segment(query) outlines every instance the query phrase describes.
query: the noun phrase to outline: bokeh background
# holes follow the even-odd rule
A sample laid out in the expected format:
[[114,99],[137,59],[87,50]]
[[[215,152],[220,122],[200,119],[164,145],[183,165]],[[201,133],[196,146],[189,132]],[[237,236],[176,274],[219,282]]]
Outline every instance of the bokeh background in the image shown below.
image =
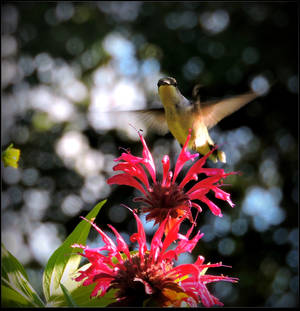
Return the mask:
[[[239,284],[218,283],[209,287],[226,306],[243,307],[294,307],[298,305],[298,125],[298,2],[110,2],[2,2],[1,11],[1,145],[3,151],[12,141],[21,151],[20,167],[16,169],[10,167],[4,168],[2,162],[1,241],[25,266],[36,289],[41,292],[42,271],[51,254],[80,221],[79,215],[85,215],[99,200],[108,199],[96,220],[98,225],[107,231],[107,223],[113,224],[127,240],[136,229],[133,217],[121,204],[137,207],[131,200],[138,193],[125,186],[107,186],[106,179],[113,174],[113,160],[123,152],[119,147],[129,148],[134,155],[141,155],[142,147],[137,134],[130,124],[142,129],[148,145],[159,168],[163,154],[169,154],[173,168],[180,149],[170,134],[162,136],[147,130],[142,122],[133,115],[115,111],[160,106],[157,91],[157,79],[166,76],[175,77],[183,94],[190,98],[194,83],[202,83],[201,98],[205,100],[243,93],[251,87],[268,90],[266,94],[220,122],[211,132],[213,139],[226,151],[228,162],[224,164],[206,163],[212,167],[221,167],[228,171],[241,171],[244,175],[230,176],[225,182],[236,206],[232,209],[229,205],[218,202],[224,214],[223,218],[214,217],[205,205],[199,219],[199,227],[205,234],[192,254],[180,257],[179,262],[193,262],[198,254],[202,254],[208,262],[222,262],[233,267],[211,270],[212,275],[221,273],[240,278]],[[102,242],[95,232],[91,232],[88,242],[92,247]],[[149,239],[156,228],[149,222],[146,227]]]

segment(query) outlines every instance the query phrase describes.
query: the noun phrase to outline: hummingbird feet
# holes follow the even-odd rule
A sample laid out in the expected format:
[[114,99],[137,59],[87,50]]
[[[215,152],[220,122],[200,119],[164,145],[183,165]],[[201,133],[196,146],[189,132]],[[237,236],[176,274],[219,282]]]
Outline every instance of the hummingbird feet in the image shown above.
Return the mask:
[[[212,161],[216,163],[216,162],[220,161],[221,162],[226,163],[226,156],[224,152],[218,149],[215,149],[211,155],[210,157]],[[216,148],[216,144],[208,144],[211,151],[212,150],[215,148]]]

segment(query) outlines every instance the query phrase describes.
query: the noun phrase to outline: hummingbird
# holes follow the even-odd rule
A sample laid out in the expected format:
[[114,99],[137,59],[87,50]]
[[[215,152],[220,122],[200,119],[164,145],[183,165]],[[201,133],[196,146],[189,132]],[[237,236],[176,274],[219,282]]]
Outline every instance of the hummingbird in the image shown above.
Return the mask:
[[[162,134],[166,134],[169,130],[180,145],[184,145],[190,129],[192,129],[191,138],[189,142],[188,148],[204,155],[216,147],[214,142],[209,134],[209,130],[225,117],[231,114],[260,95],[252,91],[225,99],[208,101],[204,102],[200,101],[199,90],[201,85],[196,85],[193,90],[193,100],[189,100],[183,96],[178,88],[176,79],[172,77],[164,77],[159,80],[157,84],[158,88],[158,92],[163,108],[157,108],[137,111],[149,127],[155,129]],[[218,148],[213,151],[209,158],[214,162],[221,162],[226,163],[226,156],[224,152]]]

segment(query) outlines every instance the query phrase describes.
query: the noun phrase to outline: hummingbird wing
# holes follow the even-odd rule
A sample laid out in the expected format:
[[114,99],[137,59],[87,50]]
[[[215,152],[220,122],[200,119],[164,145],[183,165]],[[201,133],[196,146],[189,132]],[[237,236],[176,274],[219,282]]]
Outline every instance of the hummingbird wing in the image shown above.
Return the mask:
[[210,101],[202,103],[201,104],[202,120],[208,129],[212,128],[214,126],[221,120],[239,109],[260,95],[253,92],[249,92],[244,94],[220,100],[221,101]]
[[165,114],[164,108],[154,108],[150,109],[140,110],[133,111],[141,120],[145,122],[146,126],[151,130],[153,130],[159,134],[164,135],[169,131],[166,119]]
[[151,108],[153,109],[136,110],[124,111],[120,111],[121,113],[123,112],[131,114],[131,113],[143,122],[146,126],[149,129],[156,132],[161,135],[164,135],[169,131],[167,123],[165,116],[164,108]]

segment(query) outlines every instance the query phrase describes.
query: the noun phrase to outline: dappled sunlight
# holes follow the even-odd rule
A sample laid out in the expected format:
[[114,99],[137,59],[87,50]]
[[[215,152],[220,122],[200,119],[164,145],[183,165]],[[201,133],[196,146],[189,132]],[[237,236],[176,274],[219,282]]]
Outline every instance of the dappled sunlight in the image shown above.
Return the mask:
[[57,225],[53,223],[43,223],[33,229],[30,233],[29,246],[35,258],[40,264],[45,265],[47,262],[50,256],[60,244],[61,244],[62,240],[59,236]]
[[267,93],[270,87],[268,80],[263,76],[259,75],[260,76],[256,76],[251,82],[251,87],[253,91],[257,93],[262,95]]
[[55,122],[61,122],[72,119],[74,115],[75,111],[74,107],[67,99],[58,97],[53,94],[49,88],[45,87],[41,87],[31,91],[29,95],[29,100],[33,109],[44,111],[48,113],[49,118]]
[[41,190],[32,188],[32,189],[25,190],[23,194],[23,198],[25,205],[24,207],[30,218],[35,221],[39,221],[43,218],[50,203],[50,194],[49,192],[45,190]]
[[74,216],[78,214],[82,209],[84,204],[82,199],[78,196],[74,194],[70,194],[64,198],[61,207],[63,213],[69,216]]
[[221,149],[225,151],[226,154],[229,154],[227,164],[234,168],[236,164],[240,161],[241,157],[246,155],[255,153],[259,147],[259,139],[255,136],[250,128],[243,126],[242,127],[225,132],[221,132],[217,126],[211,130],[211,134],[212,138],[217,137],[218,145]]
[[56,146],[56,151],[62,158],[75,160],[77,158],[88,150],[88,142],[85,136],[80,133],[80,132],[71,131],[66,133],[57,141]]
[[222,9],[220,9],[210,12],[205,12],[200,15],[200,23],[201,25],[208,33],[213,35],[223,31],[226,29],[230,22],[230,18],[228,13],[227,11]]
[[262,232],[268,230],[270,226],[274,225],[278,225],[284,221],[286,213],[279,205],[281,201],[282,197],[281,190],[278,188],[273,188],[268,191],[268,190],[258,187],[253,187],[249,189],[245,199],[242,205],[242,209],[245,214],[252,217],[252,223],[256,230]]

